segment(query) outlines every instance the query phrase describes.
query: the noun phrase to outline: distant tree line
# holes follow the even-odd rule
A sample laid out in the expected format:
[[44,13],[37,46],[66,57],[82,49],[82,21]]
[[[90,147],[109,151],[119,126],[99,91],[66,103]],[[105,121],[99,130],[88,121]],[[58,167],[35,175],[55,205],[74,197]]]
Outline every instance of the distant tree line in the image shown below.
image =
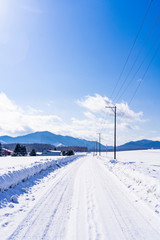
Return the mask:
[[63,152],[63,151],[67,151],[72,150],[75,152],[88,152],[88,148],[87,147],[77,146],[61,146],[56,148],[58,149],[56,150],[59,150]]
[[[49,144],[45,144],[35,143],[33,144],[25,144],[27,151],[30,152],[33,150],[31,149],[35,149],[36,152],[41,152],[45,149],[48,150],[54,150],[67,151],[72,149],[75,152],[87,152],[88,150],[88,148],[87,147],[73,146],[68,146],[54,147],[56,146]],[[12,151],[14,151],[15,147],[16,147],[16,143],[11,143],[13,144],[3,144],[4,147]]]
[[[43,144],[36,143],[32,144],[25,144],[27,151],[30,152],[33,150],[31,149],[35,149],[36,152],[41,152],[45,149],[47,149],[54,150],[55,148],[55,146],[50,144]],[[4,147],[12,151],[14,151],[15,147],[16,147],[16,143],[11,143],[13,144],[3,144]]]

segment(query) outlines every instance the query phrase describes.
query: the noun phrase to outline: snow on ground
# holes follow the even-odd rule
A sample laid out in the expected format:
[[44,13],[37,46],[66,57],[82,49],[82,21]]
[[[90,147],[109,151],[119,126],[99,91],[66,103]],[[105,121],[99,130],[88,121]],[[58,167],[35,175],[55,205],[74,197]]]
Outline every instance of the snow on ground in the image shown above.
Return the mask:
[[22,181],[24,181],[34,175],[50,167],[56,168],[64,164],[64,163],[69,162],[76,158],[78,156],[74,156],[70,157],[53,157],[49,158],[43,157],[1,157],[0,160],[0,191],[6,190],[9,188],[13,187]]
[[108,153],[107,158],[108,156],[110,160],[104,158],[105,153],[101,159],[105,164],[107,168],[111,171],[132,191],[139,197],[138,199],[145,201],[156,213],[160,215],[160,150],[144,150],[142,151],[127,151],[117,153],[117,159],[115,162],[112,157],[114,153]]
[[[160,240],[160,218],[159,209],[155,205],[159,200],[158,190],[160,185],[160,180],[158,170],[160,163],[160,151],[149,150],[149,151],[118,152],[117,157],[117,161],[112,160],[113,153],[108,153],[108,155],[96,156],[89,154],[86,156],[76,156],[76,159],[70,158],[65,158],[61,164],[55,166],[54,164],[42,171],[34,175],[29,177],[24,181],[20,181],[16,186],[0,192],[0,201],[1,205],[0,212],[0,239],[28,240],[29,239],[78,240],[121,240],[125,239],[130,240],[136,239],[137,240]],[[17,167],[21,164],[15,163],[17,171],[27,168],[33,167],[37,164],[46,163],[45,159],[41,160],[36,158],[27,163],[21,163],[23,167]],[[6,165],[5,169],[1,168],[2,175],[9,172]],[[21,161],[19,157],[17,161]]]
[[[9,200],[10,201],[16,203],[18,202],[18,196],[22,191],[22,193],[26,191],[26,189],[25,188],[21,188],[22,183],[26,181],[27,179],[31,180],[31,185],[32,183],[32,177],[37,174],[49,169],[52,167],[52,171],[65,165],[71,162],[76,159],[80,155],[73,155],[75,156],[65,157],[49,157],[51,158],[41,157],[29,157],[4,157],[0,158],[0,163],[1,167],[0,172],[0,208],[6,206]],[[18,184],[20,184],[17,189],[18,193],[13,195],[11,191],[15,192],[12,189]],[[10,193],[9,193],[5,191],[9,189],[11,189]],[[7,164],[8,162],[8,166],[7,168]]]
[[[66,175],[69,176],[70,170],[69,165],[78,159],[81,155],[75,155],[75,156],[60,158],[58,160],[58,165],[53,165],[49,167],[44,171],[41,171],[33,176],[30,177],[24,181],[19,182],[16,186],[7,190],[0,192],[0,239],[7,239],[16,228],[21,222],[30,212],[34,214],[38,206],[44,202],[48,206],[47,213],[49,213],[52,204],[48,201],[52,193],[54,200],[52,199],[55,208],[54,201],[57,204],[55,200],[59,195],[63,194],[63,186],[64,184],[60,181],[64,179],[65,187],[68,183],[64,178]],[[34,167],[34,162],[36,163],[38,159],[34,158],[36,159],[32,162]],[[70,199],[71,193],[66,197]],[[25,238],[28,239],[37,239],[36,237],[34,238]],[[58,186],[56,192],[53,190]],[[57,158],[54,157],[55,162]],[[23,162],[23,158],[18,158],[22,160]],[[61,203],[65,205],[65,202]],[[17,239],[16,237],[11,239]],[[44,205],[40,211],[43,209]],[[22,237],[18,239],[23,239]],[[42,160],[45,162],[45,159]],[[42,219],[43,222],[43,216]]]

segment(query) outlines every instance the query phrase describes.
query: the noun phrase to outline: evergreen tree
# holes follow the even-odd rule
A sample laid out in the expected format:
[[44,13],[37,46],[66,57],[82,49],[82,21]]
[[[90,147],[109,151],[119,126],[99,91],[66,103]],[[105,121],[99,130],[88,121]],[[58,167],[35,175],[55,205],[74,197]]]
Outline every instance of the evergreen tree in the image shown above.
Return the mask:
[[14,150],[14,155],[16,156],[20,156],[21,151],[21,147],[19,143],[17,144],[16,145],[16,146]]
[[35,149],[32,149],[30,153],[30,156],[36,156],[36,153]]
[[16,146],[14,150],[14,154],[12,155],[17,156],[26,156],[27,155],[27,151],[25,146],[18,144],[16,144]]
[[27,154],[26,146],[22,146],[21,144],[21,154],[22,156],[26,156]]

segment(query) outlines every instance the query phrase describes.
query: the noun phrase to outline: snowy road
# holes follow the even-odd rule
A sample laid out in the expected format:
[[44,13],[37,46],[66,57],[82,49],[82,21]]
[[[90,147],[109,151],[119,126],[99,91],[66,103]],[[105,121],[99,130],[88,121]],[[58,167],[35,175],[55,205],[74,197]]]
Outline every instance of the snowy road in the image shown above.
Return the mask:
[[58,240],[62,239],[67,240],[99,240],[103,239],[114,240],[129,240],[134,239],[139,240],[143,239],[148,240],[160,240],[160,218],[146,205],[143,202],[137,201],[136,196],[131,194],[127,188],[110,172],[108,170],[98,158],[88,155],[88,156],[80,158],[60,170],[56,177],[52,180],[52,184],[49,183],[49,187],[35,204],[16,227],[7,239],[12,239],[16,240],[25,239],[29,240],[30,239],[49,239]]

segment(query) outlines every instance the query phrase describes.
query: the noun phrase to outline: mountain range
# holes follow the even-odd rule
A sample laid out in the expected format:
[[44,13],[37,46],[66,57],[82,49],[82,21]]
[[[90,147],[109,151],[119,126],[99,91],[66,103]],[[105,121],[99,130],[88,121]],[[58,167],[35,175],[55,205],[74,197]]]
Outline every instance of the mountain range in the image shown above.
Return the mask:
[[151,148],[156,149],[160,149],[160,141],[155,141],[143,139],[143,140],[136,141],[132,141],[117,147],[117,150],[124,150],[122,151],[129,150],[138,150],[153,149]]
[[[1,136],[0,138],[0,142],[3,144],[22,143],[20,144],[31,144],[35,143],[44,144],[50,144],[56,146],[54,147],[63,146],[73,146],[88,147],[88,150],[94,150],[96,145],[96,142],[94,141],[88,141],[84,139],[81,139],[68,136],[57,135],[47,131],[43,131],[45,132],[37,132],[29,134],[22,136],[15,137],[5,136]],[[104,150],[105,148],[105,146],[101,144],[101,149]]]
[[[61,146],[73,146],[88,147],[88,150],[94,150],[96,145],[96,141],[88,141],[84,139],[81,139],[68,136],[57,135],[47,131],[42,131],[44,132],[37,132],[29,134],[22,136],[13,137],[9,136],[1,136],[0,138],[0,142],[3,144],[10,144],[14,143],[29,144],[37,143],[42,144],[50,144],[56,146],[56,147]],[[132,150],[149,149],[153,148],[158,149],[160,149],[160,141],[156,141],[148,140],[143,139],[143,140],[136,141],[132,141],[122,145],[116,147],[118,151]],[[112,146],[107,146],[107,150],[110,151],[114,150]],[[101,144],[101,150],[104,151],[106,150],[106,146],[105,146]],[[99,147],[98,143],[97,145],[97,149]]]

